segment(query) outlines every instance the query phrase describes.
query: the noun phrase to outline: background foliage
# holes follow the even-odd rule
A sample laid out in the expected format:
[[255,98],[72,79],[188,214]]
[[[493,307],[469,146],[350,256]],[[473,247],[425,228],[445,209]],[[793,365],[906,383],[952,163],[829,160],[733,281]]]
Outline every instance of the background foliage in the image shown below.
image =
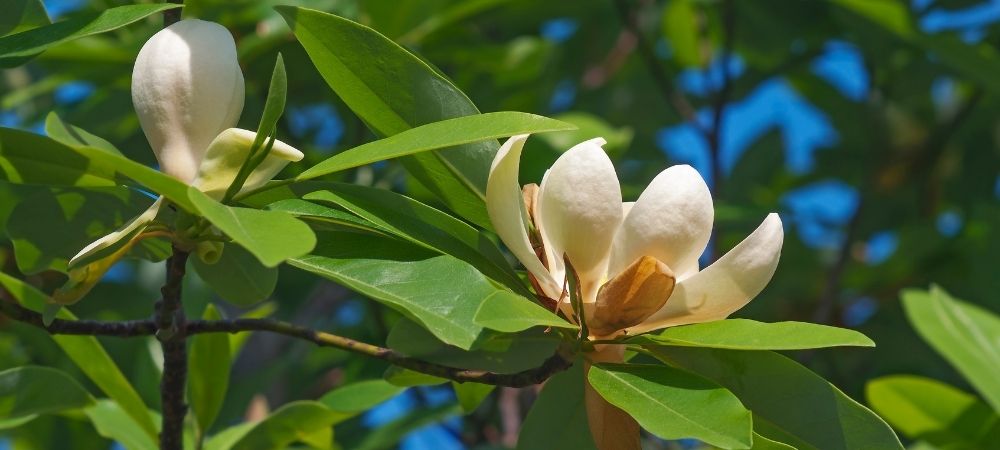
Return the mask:
[[[983,389],[958,361],[940,355],[962,343],[925,344],[907,318],[899,296],[902,288],[939,284],[955,296],[996,314],[1000,239],[1000,149],[997,128],[1000,2],[969,0],[783,0],[719,1],[703,0],[542,2],[511,0],[355,0],[251,1],[189,0],[184,15],[221,22],[235,34],[247,83],[247,109],[240,127],[254,128],[263,107],[275,58],[282,52],[288,77],[288,106],[276,135],[306,152],[306,163],[289,167],[286,176],[375,137],[328,87],[273,5],[292,4],[328,11],[371,26],[437,66],[484,111],[515,110],[543,114],[577,124],[581,130],[536,136],[528,141],[521,180],[538,180],[560,151],[585,138],[603,135],[618,169],[627,201],[633,199],[655,174],[670,164],[691,163],[708,179],[716,196],[717,233],[706,260],[734,246],[770,211],[780,211],[787,233],[781,263],[771,285],[738,316],[765,321],[804,320],[859,329],[879,344],[875,349],[834,349],[793,355],[862,403],[869,380],[901,373],[934,379],[957,387],[958,411]],[[111,142],[133,160],[154,163],[128,98],[131,66],[140,45],[162,25],[157,15],[117,30],[56,45],[25,66],[0,72],[0,124],[42,132],[49,111]],[[337,440],[346,448],[466,448],[511,445],[536,391],[507,389],[479,392],[425,387],[385,392],[386,403],[336,426]],[[262,416],[270,408],[307,417],[309,405],[288,402],[316,398],[349,381],[382,377],[385,364],[271,335],[255,335],[246,342],[230,342],[235,366],[216,423],[228,425]],[[405,325],[399,315],[344,288],[283,266],[270,301],[243,309],[221,304],[225,316],[268,314],[375,343],[393,343],[393,333]],[[74,192],[42,192],[22,203],[23,188],[0,183],[0,223],[5,223],[0,259],[5,274],[53,265],[21,238],[34,230],[58,234],[67,227],[55,204]],[[160,265],[131,261],[117,265],[75,314],[111,320],[147,317],[163,280]],[[112,445],[86,422],[45,415],[24,426],[5,430],[0,448],[56,448],[68,440],[81,449]],[[38,330],[14,322],[0,325],[0,368],[38,364],[80,374],[53,342]],[[157,405],[158,362],[154,341],[100,339],[148,405]],[[436,199],[395,162],[366,165],[342,174],[342,181],[399,191],[435,205]],[[129,3],[108,0],[45,1],[52,20]],[[188,317],[202,317],[213,295],[202,281],[190,276],[185,291]],[[2,0],[24,14],[0,17],[0,36],[13,32],[15,24],[43,20],[34,1]],[[927,389],[883,378],[868,389],[872,406],[899,427],[878,403],[889,392]],[[119,221],[134,215],[138,207],[110,188],[105,200]],[[25,273],[35,285],[54,288],[62,281],[54,273]],[[70,226],[85,230],[106,215],[76,217]],[[922,430],[898,428],[904,437],[918,438]],[[35,219],[26,222],[16,208],[30,208]],[[80,246],[69,236],[49,245]],[[664,448],[694,445],[689,442],[659,442]],[[71,401],[94,401],[81,390]]]

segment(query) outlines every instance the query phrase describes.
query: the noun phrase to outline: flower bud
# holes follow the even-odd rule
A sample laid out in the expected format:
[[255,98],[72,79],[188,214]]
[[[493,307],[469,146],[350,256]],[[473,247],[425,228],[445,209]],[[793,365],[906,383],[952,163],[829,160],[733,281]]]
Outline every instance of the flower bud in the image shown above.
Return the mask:
[[189,183],[195,178],[199,164],[209,145],[220,132],[235,125],[242,111],[244,100],[244,80],[237,58],[235,43],[229,31],[217,23],[191,19],[178,22],[158,32],[144,44],[137,57],[132,76],[132,99],[143,130],[154,152],[163,172]]
[[[198,169],[193,185],[213,199],[221,199],[236,177],[241,167],[247,159],[257,134],[251,131],[231,127],[219,134],[210,144]],[[303,153],[283,142],[276,140],[267,156],[245,180],[241,192],[260,187],[275,176],[289,162],[299,161],[304,157]]]

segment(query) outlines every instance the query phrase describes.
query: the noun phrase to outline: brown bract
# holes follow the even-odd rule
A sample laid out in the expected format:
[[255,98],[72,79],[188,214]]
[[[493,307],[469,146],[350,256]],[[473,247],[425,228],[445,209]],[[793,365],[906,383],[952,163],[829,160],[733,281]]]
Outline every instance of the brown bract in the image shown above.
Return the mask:
[[619,274],[602,286],[599,290],[592,314],[587,318],[591,335],[599,337],[607,336],[640,323],[662,308],[672,293],[675,285],[675,277],[672,270],[665,264],[650,256],[642,256]]

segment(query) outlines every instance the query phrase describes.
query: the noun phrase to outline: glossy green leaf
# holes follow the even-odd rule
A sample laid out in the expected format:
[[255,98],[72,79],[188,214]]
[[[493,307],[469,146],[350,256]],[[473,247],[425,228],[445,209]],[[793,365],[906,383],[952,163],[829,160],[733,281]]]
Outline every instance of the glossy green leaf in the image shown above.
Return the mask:
[[383,379],[393,385],[405,387],[433,385],[438,385],[448,383],[448,379],[438,377],[422,373],[392,365],[386,369],[383,375]]
[[267,209],[272,210],[282,211],[313,224],[322,224],[333,231],[357,230],[376,232],[388,234],[376,225],[351,213],[326,205],[299,199],[284,199],[267,205]]
[[434,336],[430,331],[410,320],[401,320],[391,329],[386,342],[389,347],[409,356],[444,365],[504,373],[514,373],[538,367],[555,353],[560,343],[560,337],[551,333],[545,333],[541,330],[532,330],[518,334],[482,333],[475,342],[475,348],[470,351],[446,344]]
[[517,450],[596,450],[589,428],[584,400],[584,382],[583,361],[577,361],[571,368],[552,377],[544,384],[540,394],[532,405],[523,424],[517,443]]
[[117,154],[122,154],[115,146],[106,140],[90,133],[65,121],[54,112],[50,112],[46,117],[45,124],[45,131],[46,135],[65,145],[72,147],[92,147],[108,151]]
[[296,177],[297,180],[305,180],[383,160],[454,146],[522,134],[574,129],[574,125],[541,116],[518,112],[497,112],[462,117],[435,122],[413,128],[339,153],[317,164]]
[[287,94],[287,77],[282,55],[279,53],[273,70],[263,111],[254,140],[250,148],[247,158],[243,163],[235,177],[223,196],[222,202],[228,204],[241,189],[249,176],[265,159],[270,149],[266,144],[269,138],[274,139],[277,123],[285,109]]
[[0,37],[0,67],[12,67],[20,64],[50,47],[76,39],[113,30],[128,25],[158,12],[180,7],[174,4],[147,4],[145,5],[129,5],[106,9],[98,13],[86,13],[73,16],[66,20],[14,34]]
[[231,243],[225,246],[219,260],[212,264],[205,263],[199,258],[191,258],[191,264],[197,273],[212,289],[219,297],[232,304],[240,306],[250,306],[267,299],[275,289],[278,278],[278,269],[273,267],[264,267],[250,252],[238,245]]
[[[188,394],[192,411],[197,422],[199,431],[203,434],[210,429],[221,409],[228,389],[232,359],[230,352],[230,344],[228,336],[223,333],[205,333],[189,337],[190,343],[189,357]],[[213,304],[209,304],[203,315],[203,320],[221,320],[222,316]]]
[[270,450],[282,448],[298,440],[300,436],[314,432],[321,429],[331,427],[342,414],[329,409],[319,402],[311,401],[296,401],[287,404],[276,410],[265,419],[258,423],[231,447],[235,450]]
[[496,386],[471,382],[462,383],[452,382],[452,386],[459,404],[465,414],[469,414],[476,410],[479,406],[494,390]]
[[753,435],[753,444],[750,450],[796,450],[794,447],[775,440],[769,439],[755,432]]
[[5,14],[0,15],[0,36],[16,32],[47,25],[51,23],[48,17],[43,4],[41,0],[7,0]]
[[291,265],[329,279],[387,305],[420,323],[445,342],[466,349],[470,348],[483,329],[472,321],[480,303],[498,290],[486,278],[471,266],[450,256],[433,254],[426,250],[396,240],[361,234],[332,232],[322,234],[318,245],[312,254],[290,260]]
[[368,410],[383,402],[388,400],[403,392],[406,388],[378,379],[352,383],[338,388],[322,396],[318,401],[333,411],[345,413],[345,418]]
[[707,59],[702,53],[702,47],[699,41],[700,37],[699,26],[700,19],[693,0],[670,0],[664,8],[662,26],[662,30],[672,50],[673,57],[680,66],[687,67],[704,67]]
[[279,211],[269,211],[227,206],[213,200],[198,190],[191,188],[189,194],[192,203],[202,215],[234,241],[244,247],[266,267],[274,267],[291,258],[299,257],[311,251],[316,243],[315,235],[308,225],[286,213]]
[[734,395],[724,388],[704,378],[671,367],[651,365],[600,364],[591,367],[588,377],[590,384],[604,399],[628,413],[645,429],[663,439],[694,438],[715,446],[726,448],[749,448],[752,440],[752,426],[751,415]]
[[902,292],[902,301],[908,319],[923,339],[956,368],[996,411],[1000,411],[1000,360],[1000,317],[978,307],[955,299],[939,287],[933,286],[930,291],[906,290]]
[[113,166],[106,161],[91,161],[85,156],[78,153],[72,148],[52,139],[25,131],[0,127],[0,178],[18,184],[38,184],[64,186],[97,187],[111,187],[119,183]]
[[64,372],[47,367],[25,366],[0,371],[0,420],[8,420],[35,416],[86,407],[94,403],[94,399],[78,382]]
[[845,346],[875,347],[875,343],[858,331],[804,322],[786,322],[766,323],[743,319],[728,319],[668,328],[657,334],[646,334],[629,338],[626,342],[643,345],[658,345],[717,348],[740,350],[793,350]]
[[991,435],[995,438],[1000,432],[1000,417],[987,405],[973,396],[956,388],[932,379],[908,375],[898,375],[878,378],[866,384],[866,398],[871,407],[905,436],[914,440],[922,440],[941,447],[948,447],[959,445],[963,448],[988,448]]
[[[109,188],[85,189],[65,188],[41,189],[17,203],[7,223],[7,231],[13,245],[18,266],[23,273],[32,274],[48,270],[67,272],[67,262],[88,244],[110,232],[146,209],[153,200],[137,191],[121,187]],[[168,245],[159,240],[145,240],[131,250],[130,254],[154,260],[160,260],[167,256]]]
[[328,185],[327,189],[307,194],[304,198],[308,200],[330,202],[338,205],[374,224],[379,228],[423,247],[452,256],[468,263],[490,278],[523,295],[530,295],[524,284],[517,276],[496,245],[485,234],[462,221],[408,197],[385,190],[355,185],[336,183]]
[[476,313],[474,321],[482,327],[498,331],[511,333],[521,331],[538,326],[574,329],[578,328],[540,305],[522,296],[507,291],[499,291],[483,302]]
[[[327,83],[350,108],[379,136],[391,136],[414,127],[450,118],[479,114],[478,110],[467,96],[425,62],[384,36],[365,26],[337,16],[308,9],[283,6],[276,9],[283,16]],[[402,162],[412,175],[462,217],[484,228],[491,227],[485,208],[485,187],[491,162],[499,146],[497,142],[491,140],[450,149],[406,156]]]
[[85,410],[87,417],[100,435],[120,443],[128,450],[155,450],[159,448],[157,434],[151,435],[138,426],[131,416],[124,411],[119,405],[113,401],[103,399],[98,401],[95,405],[90,407]]
[[[157,430],[145,404],[96,337],[91,336],[53,335],[52,339],[59,345],[66,354],[97,387],[120,406],[123,411],[144,431],[150,436],[155,438]],[[43,312],[47,303],[47,296],[23,282],[0,272],[0,284],[25,307],[36,312]],[[63,307],[57,317],[67,320],[76,320],[72,313]]]
[[647,347],[658,357],[671,364],[706,378],[728,389],[752,412],[755,431],[767,438],[803,449],[867,449],[873,450],[890,449],[899,450],[903,447],[889,426],[875,414],[843,393],[836,387],[799,364],[777,353],[766,351],[751,352],[730,350],[675,347]]

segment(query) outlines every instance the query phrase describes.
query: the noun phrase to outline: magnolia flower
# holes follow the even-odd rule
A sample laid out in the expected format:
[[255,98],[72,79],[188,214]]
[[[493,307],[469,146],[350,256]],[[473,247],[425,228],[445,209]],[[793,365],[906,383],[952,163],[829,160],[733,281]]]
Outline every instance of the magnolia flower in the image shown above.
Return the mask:
[[568,262],[579,278],[586,321],[593,337],[606,337],[622,333],[637,334],[671,326],[723,319],[746,304],[766,286],[775,271],[784,237],[779,215],[771,213],[750,236],[713,264],[699,271],[698,259],[709,241],[714,215],[711,193],[697,171],[686,165],[671,166],[656,176],[635,202],[623,203],[619,183],[612,163],[603,150],[604,140],[599,138],[580,143],[561,155],[544,176],[540,186],[528,185],[522,190],[518,182],[519,159],[527,134],[511,137],[498,151],[491,168],[486,192],[488,213],[499,237],[530,273],[539,295],[555,301],[569,318],[573,318],[569,297],[565,292]]
[[[697,171],[687,165],[671,166],[655,177],[635,202],[623,203],[619,183],[612,163],[603,150],[604,139],[599,138],[580,143],[561,155],[544,176],[540,186],[528,185],[521,189],[518,178],[520,156],[527,134],[512,137],[499,149],[491,168],[486,191],[488,213],[498,235],[528,271],[537,294],[548,303],[554,302],[570,320],[578,320],[566,291],[568,270],[574,271],[579,282],[584,318],[592,338],[607,338],[624,334],[637,334],[671,326],[723,319],[746,304],[766,286],[776,269],[783,240],[782,222],[776,214],[769,214],[760,226],[735,248],[704,270],[699,270],[698,259],[709,241],[714,217],[711,193]],[[640,449],[639,424],[625,412],[611,404],[585,383],[585,404],[590,429],[597,447],[602,450]],[[587,355],[586,372],[592,363],[623,362],[623,345],[598,345]]]
[[[244,103],[244,79],[238,62],[235,43],[230,33],[219,24],[198,20],[183,20],[163,29],[149,39],[138,53],[132,76],[132,99],[142,128],[153,150],[162,171],[197,188],[212,198],[221,200],[248,157],[257,133],[233,127],[239,119]],[[53,295],[53,302],[67,305],[79,300],[100,278],[109,267],[140,239],[142,234],[155,219],[163,201],[161,197],[145,211],[117,230],[88,245],[68,262],[70,281]],[[302,160],[304,154],[283,142],[275,140],[269,153],[244,182],[241,192],[263,186],[289,162]],[[206,242],[196,248],[198,255],[208,263],[219,258],[221,246],[217,242]]]

